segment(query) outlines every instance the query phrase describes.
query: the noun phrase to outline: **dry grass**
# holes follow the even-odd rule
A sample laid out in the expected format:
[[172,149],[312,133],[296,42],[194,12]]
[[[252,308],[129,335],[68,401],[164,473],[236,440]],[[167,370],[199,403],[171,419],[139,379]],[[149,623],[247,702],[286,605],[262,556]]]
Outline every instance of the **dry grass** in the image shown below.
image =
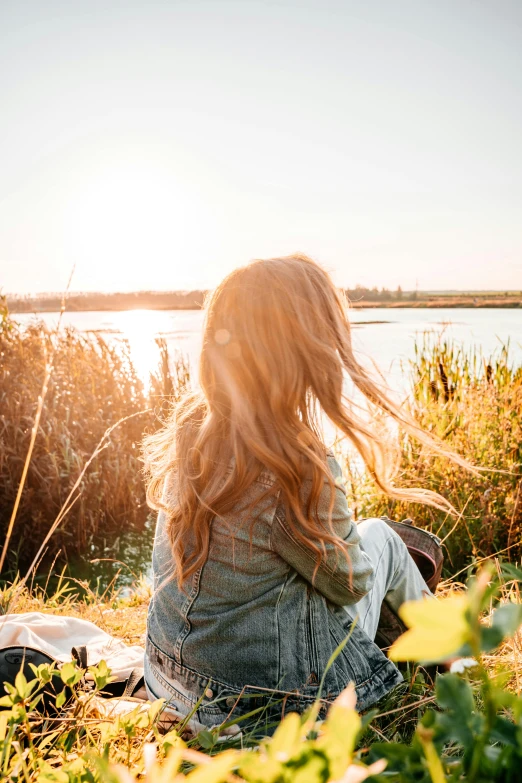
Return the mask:
[[[127,346],[106,343],[100,336],[85,336],[70,328],[60,334],[50,332],[39,322],[23,330],[5,314],[0,319],[0,537],[4,538],[17,494],[34,424],[41,408],[34,446],[9,546],[4,576],[12,576],[31,562],[80,476],[79,495],[47,546],[48,557],[59,551],[63,557],[85,552],[90,542],[102,533],[115,539],[120,531],[143,523],[148,515],[141,473],[140,444],[143,434],[156,426],[158,416],[187,380],[187,367],[181,359],[173,369],[164,359],[152,381],[150,389],[145,389],[132,364]],[[104,445],[83,477],[81,472],[109,429]],[[48,369],[48,356],[53,356],[52,373]],[[42,385],[47,381],[47,393],[42,400]],[[160,350],[164,355],[167,347],[161,342]]]
[[0,590],[0,614],[8,613],[41,612],[47,614],[76,617],[95,623],[101,629],[131,645],[136,644],[143,645],[145,640],[146,618],[151,592],[150,585],[143,579],[137,580],[129,591],[123,592],[112,583],[101,593],[95,592],[87,582],[59,576],[54,591],[47,591],[30,585],[20,588],[16,581]]
[[452,343],[427,338],[417,349],[416,357],[410,368],[413,390],[411,405],[415,416],[421,425],[474,464],[488,470],[476,476],[455,466],[445,458],[430,456],[410,438],[403,437],[401,443],[402,469],[397,485],[421,486],[438,491],[452,502],[460,514],[457,521],[429,507],[395,502],[377,492],[368,478],[346,454],[342,455],[352,505],[358,518],[385,514],[396,519],[410,517],[445,540],[447,562],[446,575],[452,575],[482,558],[501,552],[507,558],[519,559],[522,551],[522,369],[510,365],[508,348],[504,347],[487,359],[475,350],[465,351]]

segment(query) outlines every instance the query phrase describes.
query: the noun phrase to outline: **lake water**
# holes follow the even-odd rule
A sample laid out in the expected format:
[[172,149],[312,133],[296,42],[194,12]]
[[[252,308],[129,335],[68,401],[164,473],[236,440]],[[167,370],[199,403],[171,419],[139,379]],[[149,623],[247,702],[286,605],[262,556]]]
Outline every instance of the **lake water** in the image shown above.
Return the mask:
[[[366,362],[370,357],[386,376],[391,386],[403,391],[406,383],[403,368],[406,362],[413,357],[415,340],[427,332],[438,334],[444,333],[466,347],[477,346],[488,356],[503,343],[510,341],[512,361],[522,365],[522,309],[380,309],[359,309],[351,311],[354,348]],[[181,351],[190,361],[192,372],[196,375],[201,342],[203,311],[126,311],[122,312],[90,312],[66,313],[63,322],[82,331],[102,333],[108,340],[128,340],[132,357],[140,375],[146,383],[150,371],[156,367],[159,355],[154,339],[160,335],[167,340],[171,349]],[[107,585],[117,572],[122,571],[117,583],[123,586],[131,584],[136,573],[149,572],[154,522],[151,518],[142,531],[126,531],[115,541],[100,541],[77,562],[69,564],[74,577],[88,579],[91,584]],[[58,313],[50,313],[37,316],[51,326],[57,323]],[[35,316],[23,315],[14,316],[22,323],[28,323]]]
[[[415,339],[426,332],[443,333],[465,346],[478,345],[487,355],[496,350],[501,343],[510,341],[512,360],[522,365],[522,309],[448,309],[386,308],[364,309],[352,309],[350,316],[353,327],[353,344],[360,357],[373,360],[388,378],[391,385],[399,388],[404,384],[400,364],[412,358]],[[128,340],[134,362],[141,377],[146,381],[150,372],[157,365],[159,354],[154,338],[161,336],[167,340],[170,348],[180,351],[188,357],[192,371],[196,375],[201,342],[203,315],[202,310],[171,311],[133,310],[117,312],[72,312],[64,314],[63,324],[73,326],[82,331],[102,333],[109,340]],[[57,323],[58,313],[46,313],[37,315],[50,326]],[[19,314],[14,317],[23,324],[36,317],[29,314]]]

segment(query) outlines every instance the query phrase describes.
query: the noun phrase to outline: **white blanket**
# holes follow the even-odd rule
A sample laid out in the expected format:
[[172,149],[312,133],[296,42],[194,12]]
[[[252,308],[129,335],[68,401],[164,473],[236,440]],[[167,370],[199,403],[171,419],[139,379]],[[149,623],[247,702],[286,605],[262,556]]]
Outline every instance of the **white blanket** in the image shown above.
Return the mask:
[[25,646],[39,649],[61,662],[71,661],[72,656],[71,651],[73,647],[86,645],[88,665],[97,665],[101,660],[105,660],[115,678],[119,681],[127,678],[135,667],[143,667],[144,659],[144,649],[139,645],[128,646],[121,640],[114,638],[91,622],[73,617],[50,615],[36,612],[10,614],[0,617],[0,648],[12,646]]

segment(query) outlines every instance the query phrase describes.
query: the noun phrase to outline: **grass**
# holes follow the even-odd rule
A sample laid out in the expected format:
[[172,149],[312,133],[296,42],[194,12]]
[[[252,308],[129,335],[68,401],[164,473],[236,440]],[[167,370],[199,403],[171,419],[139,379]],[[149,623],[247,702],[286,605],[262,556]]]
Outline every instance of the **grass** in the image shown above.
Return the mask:
[[108,633],[122,639],[129,645],[144,644],[147,611],[151,593],[150,585],[141,577],[136,579],[131,590],[123,592],[116,584],[117,578],[105,589],[99,589],[85,580],[76,580],[59,574],[52,592],[43,587],[33,586],[24,586],[19,590],[17,580],[0,590],[0,615],[10,612],[22,613],[35,611],[57,615],[77,617],[94,623]]
[[[180,358],[172,370],[168,363],[164,341],[158,344],[162,361],[151,381],[150,389],[146,389],[132,366],[128,345],[108,343],[99,336],[83,335],[70,328],[59,333],[48,331],[40,321],[23,330],[4,311],[0,316],[0,538],[4,539],[17,494],[36,416],[41,408],[34,446],[8,550],[3,576],[11,576],[31,563],[46,535],[65,505],[69,510],[46,546],[47,559],[60,552],[62,559],[82,553],[102,534],[115,540],[122,529],[142,526],[148,515],[141,472],[140,443],[144,433],[155,427],[169,400],[176,398],[187,379],[187,367]],[[82,470],[96,451],[96,457],[82,476]],[[82,482],[74,489],[80,476]],[[49,366],[52,355],[52,372]]]
[[[258,766],[263,760],[262,739],[266,726],[262,718],[241,721],[242,735],[220,743],[217,731],[206,730],[195,736],[181,723],[166,734],[158,729],[161,704],[128,704],[126,713],[114,714],[114,703],[82,690],[79,680],[80,674],[69,668],[65,675],[72,684],[73,695],[56,717],[43,716],[31,705],[34,694],[28,693],[26,684],[18,682],[18,700],[8,713],[7,704],[0,705],[0,760],[6,780],[28,783],[121,783],[143,779],[150,753],[163,764],[146,778],[151,783],[175,781],[169,766],[175,748],[184,748],[185,774],[198,765],[202,767],[200,783],[244,780],[254,783],[323,783],[335,779],[325,772],[317,773],[316,737],[325,727],[310,725],[307,738],[294,745],[288,727],[281,731],[276,745],[279,755],[273,760],[290,767],[263,775]],[[521,719],[522,701],[514,695],[520,692],[522,665],[520,636],[510,634],[498,648],[477,656],[483,661],[483,683],[477,673],[460,678],[449,674],[444,690],[439,681],[436,689],[424,669],[412,664],[405,671],[405,682],[360,720],[355,714],[335,731],[343,748],[359,737],[350,760],[368,763],[384,757],[388,762],[389,774],[381,780],[405,783],[455,780],[478,781],[515,781],[522,746],[509,757],[513,775],[505,776],[505,763],[498,774],[473,776],[463,760],[462,742],[463,722],[471,719],[478,743],[484,728],[485,751],[477,755],[478,765],[487,766],[505,739],[500,732]],[[123,597],[114,585],[101,593],[63,579],[53,594],[13,586],[0,593],[0,604],[16,611],[38,611],[75,616],[95,622],[99,627],[131,644],[142,643],[150,591],[146,584],[136,584],[134,590]],[[520,573],[503,575],[498,564],[499,603],[482,578],[481,609],[485,625],[490,622],[494,606],[520,608]],[[224,751],[240,753],[234,758],[236,767],[249,751],[258,756],[254,771],[247,765],[238,776],[230,776],[206,766],[210,759],[218,761]],[[433,736],[434,707],[440,710],[441,728],[456,740],[444,743],[444,753],[433,745],[432,754],[420,752],[419,739],[425,744]],[[468,718],[462,708],[463,686],[473,695]],[[494,709],[493,722],[489,728],[484,724],[489,699]],[[453,768],[458,777],[435,776],[438,765],[449,774]],[[290,758],[309,750],[296,767]],[[460,588],[455,584],[444,587],[442,596]]]
[[358,518],[385,515],[397,519],[409,517],[445,540],[447,576],[485,557],[501,552],[509,559],[520,559],[522,549],[522,368],[510,364],[508,346],[502,346],[494,356],[485,357],[476,349],[465,350],[453,343],[427,336],[417,349],[409,369],[413,391],[410,402],[413,414],[419,423],[472,463],[485,469],[479,476],[472,475],[441,457],[431,457],[409,437],[401,437],[401,473],[396,485],[420,485],[437,491],[452,501],[459,513],[457,521],[432,508],[396,502],[378,493],[363,471],[357,469],[358,463],[346,452],[340,455],[348,482],[349,500]]

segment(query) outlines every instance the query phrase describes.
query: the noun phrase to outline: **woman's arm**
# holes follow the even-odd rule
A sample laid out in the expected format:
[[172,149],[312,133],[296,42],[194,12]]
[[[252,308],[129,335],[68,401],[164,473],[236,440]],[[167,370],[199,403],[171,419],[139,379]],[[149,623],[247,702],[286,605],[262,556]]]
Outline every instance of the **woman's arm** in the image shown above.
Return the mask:
[[[276,511],[272,528],[272,546],[276,552],[330,601],[341,606],[355,603],[367,594],[373,585],[374,571],[371,561],[361,548],[357,526],[348,507],[344,488],[336,481],[332,521],[333,527],[343,542],[342,546],[347,554],[348,558],[332,544],[326,544],[326,557],[323,557],[314,578],[316,562],[314,553],[295,536],[287,522],[284,511]],[[326,482],[323,495],[320,499],[318,510],[319,521],[323,521],[326,530],[330,497],[330,487]],[[336,460],[332,457],[328,462],[334,479],[341,478],[341,470]],[[295,517],[292,524],[305,534]]]

